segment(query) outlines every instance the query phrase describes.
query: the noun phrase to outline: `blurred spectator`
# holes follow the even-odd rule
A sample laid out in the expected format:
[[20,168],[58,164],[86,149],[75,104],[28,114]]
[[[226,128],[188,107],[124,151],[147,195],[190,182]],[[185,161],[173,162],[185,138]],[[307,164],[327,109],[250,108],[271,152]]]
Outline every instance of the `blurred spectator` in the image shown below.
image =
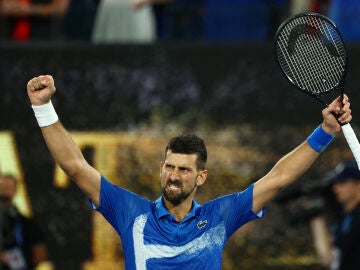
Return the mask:
[[0,0],[1,29],[1,36],[6,39],[17,41],[38,40],[48,40],[52,38],[55,38],[58,33],[55,22],[57,18],[61,18],[65,14],[70,0]]
[[329,17],[333,20],[340,30],[346,42],[347,41],[360,41],[360,16],[359,18],[360,10],[360,0],[331,0],[329,5],[329,9],[328,13]]
[[0,175],[0,257],[0,269],[5,270],[30,270],[47,261],[47,248],[44,241],[44,236],[39,228],[32,219],[27,218],[19,212],[13,203],[13,199],[16,193],[16,179],[10,175]]
[[314,12],[323,14],[327,14],[328,5],[331,0],[291,0],[290,14],[293,15],[304,12]]
[[327,268],[333,270],[355,270],[359,269],[360,261],[360,188],[360,173],[356,161],[345,161],[337,166],[325,179],[330,185],[336,200],[340,206],[341,212],[338,219],[333,227],[332,233],[331,237],[326,224],[326,219],[320,215],[313,217],[310,224],[312,229],[316,248],[322,263]]
[[177,0],[175,1],[168,1],[172,3],[163,4],[155,3],[154,8],[157,26],[157,36],[159,40],[171,41],[172,40],[200,40],[204,38],[204,16],[205,0]]
[[70,0],[70,4],[64,17],[63,23],[64,29],[64,35],[66,39],[74,41],[90,41],[94,25],[95,18],[98,4],[98,0]]
[[265,0],[225,0],[221,1],[215,0],[206,0],[205,23],[205,37],[207,40],[234,41],[262,41],[269,38],[271,16],[269,8]]
[[152,43],[156,38],[155,20],[152,8],[152,4],[170,1],[171,0],[100,0],[99,4],[97,9],[92,37],[92,41],[95,43]]

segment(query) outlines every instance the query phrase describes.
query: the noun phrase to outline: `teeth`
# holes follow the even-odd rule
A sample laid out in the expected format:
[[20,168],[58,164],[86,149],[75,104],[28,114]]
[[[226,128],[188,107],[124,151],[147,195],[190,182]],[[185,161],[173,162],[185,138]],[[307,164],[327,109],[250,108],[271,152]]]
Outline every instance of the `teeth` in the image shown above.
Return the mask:
[[179,189],[180,187],[174,184],[171,184],[167,186],[171,189]]

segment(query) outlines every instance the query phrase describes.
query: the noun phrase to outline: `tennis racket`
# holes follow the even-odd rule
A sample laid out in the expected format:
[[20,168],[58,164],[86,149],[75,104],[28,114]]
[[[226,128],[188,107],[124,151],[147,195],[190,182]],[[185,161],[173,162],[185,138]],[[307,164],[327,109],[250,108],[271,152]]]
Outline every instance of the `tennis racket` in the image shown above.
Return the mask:
[[[317,100],[324,106],[328,106],[325,100],[325,96],[336,93],[337,96],[340,93],[342,99],[344,94],[344,83],[347,66],[347,55],[345,45],[340,32],[336,26],[330,19],[323,15],[315,13],[300,13],[288,19],[281,24],[275,36],[275,49],[278,62],[284,74],[291,83],[303,92],[313,97]],[[354,131],[349,123],[342,126],[342,130],[360,170],[360,145]]]

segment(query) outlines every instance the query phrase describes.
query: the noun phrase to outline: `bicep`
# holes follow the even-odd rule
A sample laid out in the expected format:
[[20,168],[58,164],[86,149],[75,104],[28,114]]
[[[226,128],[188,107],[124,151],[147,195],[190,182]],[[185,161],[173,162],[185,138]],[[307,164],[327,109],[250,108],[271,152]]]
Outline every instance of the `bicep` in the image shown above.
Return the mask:
[[100,206],[100,194],[101,176],[99,172],[94,168],[87,163],[85,161],[84,163],[81,167],[81,170],[77,171],[79,172],[73,176],[73,180],[80,189],[93,201],[96,206]]
[[274,198],[280,190],[280,185],[279,187],[276,183],[276,179],[275,177],[268,174],[259,180],[254,184],[253,197],[253,203],[252,212],[257,213],[266,206],[266,204]]

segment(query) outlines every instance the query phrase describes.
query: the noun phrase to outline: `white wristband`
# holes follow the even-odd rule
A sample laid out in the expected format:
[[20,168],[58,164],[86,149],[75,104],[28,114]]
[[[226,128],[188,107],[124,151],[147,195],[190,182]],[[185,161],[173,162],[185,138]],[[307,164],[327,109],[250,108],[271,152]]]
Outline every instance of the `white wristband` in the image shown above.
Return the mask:
[[51,101],[48,102],[48,103],[38,106],[32,105],[32,108],[34,112],[39,126],[41,127],[45,127],[53,124],[58,121],[58,116],[53,106]]

